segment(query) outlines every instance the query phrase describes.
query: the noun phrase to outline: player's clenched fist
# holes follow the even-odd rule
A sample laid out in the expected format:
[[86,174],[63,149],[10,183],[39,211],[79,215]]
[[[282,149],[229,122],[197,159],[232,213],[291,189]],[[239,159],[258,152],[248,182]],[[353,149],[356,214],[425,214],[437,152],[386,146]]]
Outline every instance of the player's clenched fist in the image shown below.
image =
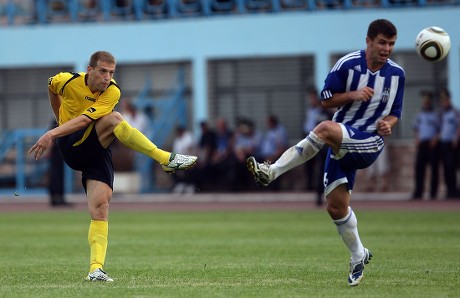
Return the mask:
[[384,136],[391,135],[392,130],[390,129],[392,128],[390,123],[389,122],[384,120],[379,120],[377,124],[377,132],[380,136]]
[[365,102],[371,99],[374,93],[374,90],[371,88],[366,86],[358,90],[354,91],[353,96],[353,100],[358,101],[363,101]]

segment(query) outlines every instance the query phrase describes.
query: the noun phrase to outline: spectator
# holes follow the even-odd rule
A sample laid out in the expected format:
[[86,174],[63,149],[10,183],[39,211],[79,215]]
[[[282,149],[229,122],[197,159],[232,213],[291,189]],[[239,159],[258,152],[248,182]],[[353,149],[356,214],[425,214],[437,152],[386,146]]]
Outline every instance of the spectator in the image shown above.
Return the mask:
[[441,130],[439,138],[440,142],[440,154],[443,167],[444,180],[446,185],[447,191],[446,198],[451,199],[459,197],[456,184],[457,183],[456,170],[456,159],[459,158],[455,155],[460,135],[460,112],[454,108],[451,102],[450,93],[448,89],[444,88],[439,91],[439,99],[442,110],[441,115]]
[[[288,136],[285,128],[279,123],[278,118],[274,115],[269,115],[267,118],[267,130],[263,136],[260,145],[256,154],[259,159],[269,162],[276,161],[281,155],[288,147]],[[276,180],[270,186],[271,190],[275,190],[276,191],[280,190],[280,180]]]
[[[187,130],[185,126],[180,125],[176,127],[176,135],[174,139],[172,149],[176,152],[182,152],[185,154],[195,154],[195,142],[193,136],[191,132]],[[183,172],[177,172],[173,174],[173,178],[175,183],[173,190],[174,193],[192,193],[195,191],[195,187],[191,181],[188,174],[182,171]]]
[[[65,200],[64,184],[64,161],[54,140],[53,141],[49,153],[49,158],[48,181],[47,188],[48,190],[50,205],[54,207],[58,207],[62,206],[69,207],[73,205],[69,203]],[[54,118],[53,120],[50,129],[58,126]]]
[[[327,148],[323,147],[318,154],[308,161],[305,166],[307,177],[307,190],[315,191],[317,195],[316,202],[317,206],[321,206],[323,202],[323,195],[324,191],[323,180],[324,165],[327,153]],[[316,89],[313,87],[308,90],[307,97],[308,102],[307,105],[306,116],[303,129],[306,137],[320,122],[327,120],[331,120],[333,115],[333,111],[322,106],[320,102],[319,95]]]
[[236,171],[238,179],[235,186],[236,190],[241,191],[249,190],[253,187],[254,183],[251,182],[252,178],[251,174],[247,170],[246,163],[246,159],[250,156],[256,154],[258,146],[260,146],[261,138],[262,137],[260,132],[256,130],[254,123],[248,119],[240,119],[237,123],[237,131],[235,137],[234,150],[236,158]]
[[137,108],[132,102],[128,100],[124,100],[123,102],[123,106],[121,114],[123,115],[123,116],[132,126],[133,127],[137,129],[142,133],[146,135],[149,135],[150,131],[149,122],[148,118],[145,113]]
[[[143,111],[139,110],[132,102],[128,100],[124,100],[122,103],[122,109],[121,113],[125,120],[138,130],[143,134],[151,138],[154,138],[150,134],[151,130],[150,125],[148,118]],[[145,163],[148,157],[141,153],[136,151],[128,150],[125,147],[126,154],[133,156],[134,160],[133,164],[136,171],[140,171],[140,170]],[[132,164],[130,168],[133,168]]]
[[196,153],[199,157],[200,161],[190,172],[188,176],[190,177],[189,183],[193,184],[197,190],[204,191],[208,191],[211,183],[210,177],[213,177],[214,175],[212,171],[212,158],[216,150],[217,142],[216,132],[210,127],[208,121],[200,121],[201,134],[196,149]]
[[[140,179],[140,189],[142,190],[149,189],[154,178],[153,177],[154,166],[153,161],[149,159],[149,157],[137,151],[131,150],[123,145],[116,139],[113,155],[123,156],[123,158],[117,158],[114,162],[115,169],[121,171],[125,170],[138,172],[137,173]],[[132,101],[124,99],[121,103],[121,113],[125,120],[133,127],[149,138],[153,139],[154,138],[151,121],[145,112],[137,107]]]
[[285,128],[279,123],[278,118],[274,115],[269,115],[267,118],[267,127],[268,129],[263,136],[259,149],[258,155],[260,159],[267,161],[274,161],[279,158],[284,151],[288,148],[288,136]]
[[421,111],[416,116],[413,126],[415,134],[416,155],[415,168],[415,189],[412,198],[416,200],[422,199],[425,188],[425,175],[427,166],[429,166],[431,170],[430,185],[430,199],[436,199],[438,191],[439,181],[439,174],[438,163],[439,155],[438,136],[440,128],[440,119],[438,113],[435,111],[433,101],[433,94],[428,91],[424,91],[421,93],[422,101]]
[[226,120],[220,117],[216,122],[216,148],[212,157],[211,163],[213,176],[211,177],[212,185],[219,190],[235,190],[234,187],[236,183],[236,157],[233,150],[234,144],[234,132],[229,128]]
[[201,131],[201,135],[198,146],[198,153],[201,158],[201,165],[203,166],[209,164],[216,149],[217,144],[216,143],[217,140],[215,131],[210,127],[208,121],[202,121],[200,124]]

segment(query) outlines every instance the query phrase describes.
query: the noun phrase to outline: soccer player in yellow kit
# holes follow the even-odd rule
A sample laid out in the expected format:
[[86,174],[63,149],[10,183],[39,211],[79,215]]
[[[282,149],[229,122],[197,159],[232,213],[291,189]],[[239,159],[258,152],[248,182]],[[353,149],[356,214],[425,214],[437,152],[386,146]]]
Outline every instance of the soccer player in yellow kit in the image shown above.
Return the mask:
[[197,157],[168,152],[160,149],[140,132],[125,121],[121,114],[113,110],[120,98],[121,92],[113,78],[116,67],[116,60],[110,53],[103,51],[97,51],[91,57],[86,72],[77,73],[63,72],[49,78],[48,82],[49,86],[48,91],[51,106],[59,126],[46,132],[28,151],[37,159],[42,155],[55,139],[60,152],[68,166],[75,170],[82,172],[82,183],[86,193],[91,220],[88,236],[90,251],[90,264],[89,273],[86,279],[90,281],[113,281],[103,269],[105,260],[108,240],[108,212],[113,190],[113,182],[114,176],[110,144],[116,138],[127,147],[142,153],[152,158],[161,164],[164,171],[169,173],[190,168],[196,163]]

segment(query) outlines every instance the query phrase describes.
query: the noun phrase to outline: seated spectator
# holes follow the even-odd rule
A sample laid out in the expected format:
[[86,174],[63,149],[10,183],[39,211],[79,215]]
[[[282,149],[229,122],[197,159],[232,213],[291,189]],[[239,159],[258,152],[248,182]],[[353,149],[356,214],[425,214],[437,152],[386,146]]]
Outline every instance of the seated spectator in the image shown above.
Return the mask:
[[245,119],[240,119],[238,122],[234,145],[234,151],[236,159],[236,177],[238,177],[235,186],[235,190],[240,191],[245,191],[250,190],[254,188],[253,178],[251,174],[247,171],[246,164],[246,159],[251,156],[257,153],[257,149],[259,148],[262,136],[260,132],[257,131],[254,124],[251,120]]
[[[182,152],[185,154],[192,154],[192,155],[196,153],[195,146],[195,141],[193,136],[191,132],[187,130],[185,126],[180,125],[176,127],[176,134],[173,143],[172,150],[175,152]],[[189,178],[190,174],[183,171],[179,171],[172,174],[174,182],[173,193],[192,193],[196,190],[192,180]]]
[[198,158],[197,164],[188,172],[188,183],[193,184],[195,190],[204,191],[209,191],[211,183],[210,177],[216,176],[213,174],[212,159],[216,149],[216,134],[214,130],[210,127],[208,121],[201,121],[200,124],[201,131],[201,135],[197,143],[196,150],[196,154]]
[[[259,147],[256,153],[257,159],[262,160],[269,162],[276,161],[281,155],[289,146],[288,141],[288,137],[286,129],[279,123],[278,118],[274,115],[269,115],[267,118],[267,130],[264,134]],[[277,191],[280,190],[280,185],[281,180],[275,181],[269,187],[269,189]]]
[[[135,128],[145,135],[149,137],[151,130],[149,119],[143,111],[138,109],[131,101],[127,100],[123,100],[121,103],[122,109],[120,112],[126,121],[127,121]],[[130,168],[138,171],[142,168],[146,161],[148,157],[138,152],[134,152],[131,150],[127,150],[127,148],[121,148],[126,155],[125,162],[128,160],[132,160]]]
[[92,0],[79,0],[79,9],[78,16],[83,22],[90,21],[95,21],[100,20],[102,19],[102,15],[101,8],[99,2],[100,1]]
[[271,115],[267,117],[267,130],[263,136],[261,143],[258,149],[257,155],[259,159],[267,161],[274,161],[278,159],[281,155],[288,147],[288,137],[286,129],[279,123],[278,119],[275,115]]
[[[317,155],[305,163],[306,174],[307,176],[307,191],[316,191],[316,206],[322,206],[324,199],[324,188],[323,175],[325,162],[327,155],[328,148],[324,146]],[[320,122],[333,119],[333,109],[329,109],[322,106],[317,89],[314,87],[309,87],[306,96],[307,107],[305,115],[305,120],[303,130],[305,136],[307,136]]]
[[236,189],[234,187],[236,179],[236,157],[233,150],[234,142],[234,132],[229,128],[225,119],[219,118],[216,122],[216,150],[215,150],[210,163],[212,170],[212,177],[209,177],[215,190],[220,191],[231,191]]

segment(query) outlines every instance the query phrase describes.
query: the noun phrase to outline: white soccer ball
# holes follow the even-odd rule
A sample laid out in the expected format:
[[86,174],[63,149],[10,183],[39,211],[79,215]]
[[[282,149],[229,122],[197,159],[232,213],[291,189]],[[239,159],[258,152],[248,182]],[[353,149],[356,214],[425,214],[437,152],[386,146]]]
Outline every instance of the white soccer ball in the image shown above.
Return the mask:
[[424,29],[417,35],[416,40],[416,50],[419,56],[426,60],[431,62],[435,62],[443,60],[448,54],[450,50],[451,46],[450,38],[447,32],[440,27],[432,26]]

